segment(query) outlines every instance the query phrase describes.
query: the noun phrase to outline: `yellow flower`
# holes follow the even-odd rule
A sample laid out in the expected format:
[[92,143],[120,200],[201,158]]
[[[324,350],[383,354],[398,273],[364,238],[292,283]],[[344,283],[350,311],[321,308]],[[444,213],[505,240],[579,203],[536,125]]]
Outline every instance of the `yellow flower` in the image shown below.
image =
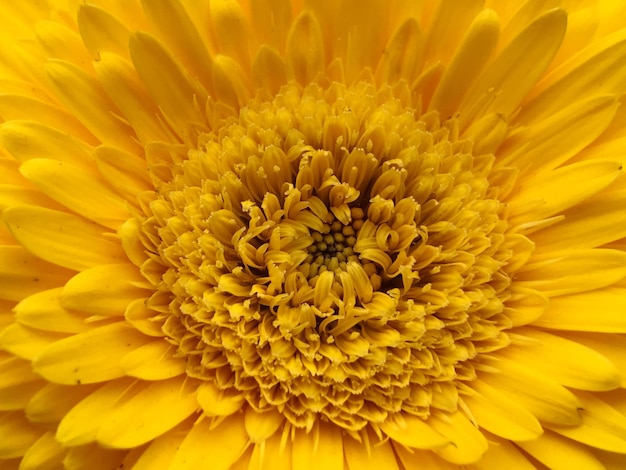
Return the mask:
[[5,1],[0,5],[0,143],[0,308],[0,468],[5,469],[315,469],[624,469],[626,465],[626,181],[621,167],[626,161],[626,3],[620,1],[408,0],[183,0]]

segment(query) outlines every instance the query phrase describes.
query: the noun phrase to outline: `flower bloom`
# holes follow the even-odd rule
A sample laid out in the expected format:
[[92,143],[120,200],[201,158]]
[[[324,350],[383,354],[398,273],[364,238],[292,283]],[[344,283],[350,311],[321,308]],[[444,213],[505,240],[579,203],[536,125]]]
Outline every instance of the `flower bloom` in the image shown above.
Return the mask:
[[626,4],[617,1],[295,0],[99,0],[89,1],[2,1],[0,59],[0,210],[0,466],[4,469],[329,469],[626,469],[626,186],[622,166],[626,160]]

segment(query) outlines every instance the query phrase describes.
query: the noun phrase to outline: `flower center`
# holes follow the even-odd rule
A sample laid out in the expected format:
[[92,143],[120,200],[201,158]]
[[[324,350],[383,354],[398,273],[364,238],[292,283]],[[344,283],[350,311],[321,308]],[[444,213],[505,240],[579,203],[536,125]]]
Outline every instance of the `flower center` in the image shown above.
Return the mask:
[[460,138],[456,120],[441,121],[436,113],[419,114],[408,98],[400,99],[388,88],[377,90],[370,84],[358,83],[350,87],[332,83],[329,87],[288,85],[273,100],[254,99],[236,116],[222,118],[210,133],[201,136],[199,147],[179,155],[172,149],[172,172],[143,203],[145,214],[139,217],[147,258],[141,270],[156,288],[148,304],[165,335],[187,360],[189,376],[211,381],[228,393],[242,397],[257,410],[278,409],[294,426],[310,428],[317,419],[327,419],[353,432],[401,411],[426,418],[434,409],[456,410],[464,382],[473,379],[481,353],[507,346],[510,321],[504,313],[506,300],[511,297],[510,246],[505,206],[496,199],[497,191],[489,182],[493,159],[490,155],[472,155],[472,142]]

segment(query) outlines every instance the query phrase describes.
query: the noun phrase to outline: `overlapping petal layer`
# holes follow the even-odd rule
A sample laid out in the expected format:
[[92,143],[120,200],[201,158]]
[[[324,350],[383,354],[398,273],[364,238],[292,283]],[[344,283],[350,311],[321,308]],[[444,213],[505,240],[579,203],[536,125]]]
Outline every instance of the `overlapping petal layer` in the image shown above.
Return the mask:
[[625,186],[626,5],[608,0],[525,2],[478,0],[377,1],[275,0],[154,0],[67,2],[51,0],[39,2],[0,2],[0,211],[0,467],[10,469],[184,469],[360,469],[626,468],[626,457]]

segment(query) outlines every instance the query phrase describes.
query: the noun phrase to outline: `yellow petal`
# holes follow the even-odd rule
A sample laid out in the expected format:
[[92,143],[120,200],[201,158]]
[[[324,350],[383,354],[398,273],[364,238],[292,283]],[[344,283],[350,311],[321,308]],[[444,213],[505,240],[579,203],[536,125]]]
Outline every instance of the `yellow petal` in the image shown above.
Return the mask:
[[577,342],[594,350],[601,354],[612,362],[619,371],[622,378],[621,383],[621,387],[626,388],[626,336],[621,334],[606,334],[578,332],[564,332],[560,335],[571,340]]
[[597,470],[605,470],[605,468],[593,455],[589,448],[563,437],[549,431],[546,431],[543,436],[534,441],[516,443],[522,449],[552,470],[570,470],[574,469]]
[[554,57],[562,41],[566,28],[567,16],[562,9],[554,9],[540,16],[530,23],[500,54],[477,81],[458,110],[464,122],[470,122],[488,112],[497,112],[508,116],[516,110],[526,95],[546,69]]
[[[510,217],[522,215],[519,208],[530,201],[540,201],[540,206],[529,214],[525,214],[526,220],[537,220],[551,216],[563,210],[573,207],[609,186],[622,172],[621,165],[615,162],[602,160],[594,160],[571,164],[552,171],[540,173],[537,178],[524,178],[513,197],[509,199],[511,212]],[[511,223],[515,224],[514,218]]]
[[194,392],[197,384],[184,377],[177,377],[167,380],[154,382],[146,386],[131,398],[120,404],[115,404],[113,408],[107,412],[107,418],[97,433],[97,441],[105,447],[122,448],[130,448],[139,446],[157,437],[171,429],[199,409]]
[[24,359],[31,360],[38,356],[44,350],[52,344],[59,340],[63,339],[66,335],[57,333],[53,333],[32,328],[16,323],[5,328],[0,334],[0,344],[4,350],[8,351],[16,356]]
[[128,218],[129,214],[123,201],[93,172],[84,171],[81,167],[50,159],[32,159],[22,164],[20,168],[21,173],[47,195],[67,208],[88,219],[110,228],[115,228]]
[[80,217],[66,213],[32,206],[19,206],[5,210],[3,216],[5,221],[14,237],[29,251],[40,258],[60,266],[79,271],[96,265],[120,262],[125,259],[125,254],[118,244],[103,237],[104,229],[99,226]]
[[0,459],[10,459],[23,456],[27,451],[40,437],[43,432],[27,420],[20,410],[15,412],[10,412],[0,413],[0,435],[4,437],[0,441]]
[[[212,60],[207,48],[185,9],[180,1],[176,0],[164,2],[159,0],[143,0],[142,5],[148,19],[157,27],[162,38],[175,55],[192,74],[197,77],[207,90],[211,90],[211,72]],[[238,34],[231,29],[229,33],[234,35]],[[212,2],[210,6],[213,7],[217,2]]]
[[29,420],[35,423],[51,424],[55,427],[74,406],[88,395],[97,389],[100,385],[76,385],[68,386],[48,383],[35,394],[31,399],[25,409],[25,413]]
[[130,264],[110,264],[88,269],[76,275],[65,284],[61,298],[61,303],[64,307],[91,314],[107,316],[119,316],[123,315],[129,303],[138,298],[144,298],[148,292],[137,287],[146,282],[139,272],[138,268]]
[[528,328],[516,331],[526,338],[531,338],[535,341],[507,348],[499,354],[521,364],[525,364],[550,377],[563,385],[584,390],[601,391],[611,390],[620,386],[621,377],[618,371],[611,361],[599,353],[578,343],[571,341],[559,336],[534,329]]
[[210,382],[206,382],[198,387],[197,400],[200,405],[207,416],[227,416],[236,412],[242,408],[244,400],[243,395],[229,393],[218,389],[216,385]]
[[483,9],[483,0],[470,0],[460,4],[452,0],[444,0],[436,4],[432,4],[425,7],[435,10],[431,13],[421,12],[417,17],[423,16],[423,20],[430,22],[429,29],[430,29],[425,47],[426,62],[431,63],[438,61],[447,64],[450,58],[456,51],[472,21]]
[[71,333],[76,333],[84,331],[88,328],[85,317],[75,312],[70,311],[62,307],[59,302],[62,291],[62,288],[57,288],[31,295],[19,303],[15,308],[15,318],[20,324],[52,332]]
[[[57,60],[50,60],[46,65],[46,73],[57,96],[67,107],[100,141],[115,145],[133,153],[140,152],[138,145],[134,139],[134,130],[114,116],[119,112],[103,91],[96,79],[90,76],[82,69],[68,62]],[[84,105],[89,102],[89,106]]]
[[126,310],[125,315],[126,321],[139,331],[148,336],[157,337],[163,337],[164,335],[162,330],[163,320],[158,321],[154,318],[157,314],[146,306],[146,299],[136,299],[129,304]]
[[408,449],[396,443],[394,443],[393,447],[401,462],[406,470],[458,470],[459,466],[445,460],[433,452],[429,451],[423,451],[412,449]]
[[169,469],[172,461],[175,455],[186,435],[186,430],[179,430],[175,429],[160,436],[152,441],[133,466],[131,470],[154,470],[160,467]]
[[249,37],[251,36],[250,25],[241,4],[234,0],[213,0],[209,5],[211,25],[215,40],[219,48],[220,53],[227,55],[242,65],[245,69],[249,69]]
[[567,425],[576,425],[580,423],[581,419],[578,413],[581,405],[577,398],[568,390],[549,377],[536,371],[533,366],[499,358],[493,365],[499,369],[501,373],[488,373],[481,379],[502,393],[510,396],[522,407],[526,409],[536,417],[540,422],[544,422]]
[[37,122],[17,120],[4,123],[0,128],[0,141],[16,159],[22,162],[35,158],[49,158],[78,165],[87,165],[91,163],[93,149],[86,143],[73,137],[69,134],[53,127],[48,127]]
[[371,431],[368,433],[369,445],[365,446],[364,444],[346,436],[343,441],[344,448],[344,452],[348,470],[359,470],[367,468],[375,468],[389,470],[399,470],[399,468],[393,448],[389,441],[382,441],[378,442],[378,437],[377,439]]
[[282,56],[276,50],[271,48],[264,44],[259,50],[253,61],[251,75],[254,83],[257,88],[263,89],[274,95],[279,91],[280,87],[287,83],[286,66]]
[[143,143],[154,141],[176,141],[177,139],[174,134],[164,123],[158,107],[152,100],[141,84],[140,80],[131,64],[126,60],[113,53],[102,52],[94,65],[99,80],[107,94],[119,109],[124,117],[133,128],[137,134],[138,139]]
[[554,426],[548,426],[554,431],[564,436],[589,446],[609,451],[622,453],[626,453],[626,416],[612,407],[594,394],[582,392],[575,392],[583,405],[581,412],[582,424],[576,427]]
[[23,410],[30,400],[42,387],[45,383],[35,378],[30,380],[25,380],[24,382],[11,385],[9,384],[4,384],[0,385],[0,411],[8,411]]
[[376,76],[377,80],[380,84],[389,83],[394,83],[401,79],[412,80],[418,66],[421,62],[423,52],[424,42],[423,36],[416,18],[408,18],[394,33],[385,49],[385,53],[381,57],[376,70]]
[[546,120],[534,122],[527,127],[521,127],[516,131],[511,133],[509,137],[502,145],[499,152],[499,158],[502,164],[512,164],[528,173],[528,177],[557,167],[571,158],[596,139],[607,127],[614,117],[619,105],[614,95],[605,95],[582,100],[578,100],[551,115]]
[[303,12],[295,20],[289,32],[287,43],[287,64],[293,79],[302,84],[310,83],[323,70],[324,64],[324,48],[322,38],[322,32],[318,23],[311,13],[307,12]]
[[[144,85],[154,100],[161,108],[174,127],[179,136],[184,136],[190,128],[204,128],[204,119],[197,104],[206,102],[206,92],[188,76],[179,64],[156,38],[146,33],[139,32],[132,35],[130,39],[130,51],[133,63]],[[153,78],[159,76],[159,81]]]
[[295,470],[292,466],[292,455],[291,442],[287,439],[283,440],[280,432],[277,432],[266,440],[254,444],[252,455],[248,459],[245,453],[237,462],[242,464],[244,469],[251,470]]
[[313,462],[315,462],[315,466],[327,470],[343,470],[344,466],[343,455],[343,440],[341,432],[339,428],[333,424],[327,423],[319,420],[311,433],[307,433],[303,430],[297,429],[293,440],[293,447],[292,464],[294,469],[301,469],[310,468]]
[[85,49],[79,35],[74,31],[65,26],[59,22],[53,21],[40,21],[35,24],[35,30],[37,39],[46,53],[48,57],[65,60],[72,63],[81,64],[88,64],[90,60],[89,55]]
[[455,53],[440,82],[430,103],[430,108],[436,110],[443,116],[452,116],[456,113],[458,106],[470,87],[478,77],[497,45],[499,33],[499,20],[494,11],[488,9],[481,12],[474,20]]
[[477,393],[462,397],[465,403],[479,426],[503,438],[518,441],[530,440],[539,437],[543,431],[541,426],[533,414],[523,407],[510,397],[500,393],[483,380],[475,379],[471,384],[472,389]]
[[124,468],[124,459],[128,452],[124,450],[107,449],[95,444],[88,444],[88,445],[69,448],[63,461],[64,468],[67,470],[79,470],[85,468],[89,468],[89,470],[106,470]]
[[620,191],[614,190],[594,197],[580,204],[565,213],[565,220],[535,233],[531,236],[536,243],[538,253],[546,253],[573,248],[590,248],[606,244],[626,237],[626,224],[623,223],[624,207],[626,207],[626,191]]
[[110,186],[116,190],[128,203],[136,207],[138,206],[137,197],[141,192],[154,189],[150,182],[145,161],[133,155],[113,147],[101,146],[96,149],[95,154],[96,164],[100,173]]
[[626,317],[624,313],[626,309],[626,288],[609,287],[585,293],[558,297],[551,299],[549,307],[546,311],[533,325],[556,330],[583,331],[613,333],[626,333]]
[[71,277],[72,272],[63,268],[53,265],[34,256],[22,247],[18,246],[0,246],[0,287],[0,298],[8,300],[19,301],[35,293],[62,285]]
[[77,18],[77,23],[82,40],[88,50],[94,59],[98,59],[103,51],[111,52],[124,57],[128,54],[128,43],[129,31],[115,16],[95,5],[81,3],[78,9]]
[[127,375],[147,380],[160,380],[167,379],[178,376],[184,373],[186,368],[186,360],[182,357],[175,357],[177,347],[167,342],[165,339],[158,339],[136,349],[124,356],[122,360],[121,365]]
[[111,410],[119,403],[123,403],[125,398],[135,390],[145,387],[142,383],[138,388],[136,380],[126,378],[118,380],[111,381],[85,396],[83,391],[79,392],[81,396],[74,404],[62,417],[57,429],[56,436],[57,440],[66,446],[73,446],[85,444],[94,441],[100,428],[107,422]]
[[475,463],[472,467],[473,470],[492,470],[496,469],[519,470],[535,470],[536,468],[520,450],[507,440],[497,438],[493,436],[489,436],[490,446],[479,462]]
[[138,332],[128,325],[120,322],[96,328],[61,340],[49,346],[33,361],[33,369],[45,378],[53,382],[61,384],[93,383],[105,381],[124,376],[124,371],[121,365],[122,358],[129,352],[141,346],[147,342],[147,337]]
[[387,22],[388,4],[385,0],[369,0],[367,8],[363,8],[362,2],[358,0],[345,0],[338,3],[338,10],[334,40],[334,56],[344,57],[344,64],[346,77],[349,83],[356,80],[364,69],[369,68],[373,70],[377,63],[381,51],[385,46],[383,33],[386,33],[383,25]]
[[254,33],[257,37],[259,43],[266,44],[270,47],[278,51],[284,51],[288,30],[293,19],[292,4],[291,0],[257,0],[250,3],[250,15],[254,20]]
[[215,91],[215,95],[220,100],[236,109],[243,107],[251,99],[251,92],[248,80],[240,66],[236,61],[229,57],[224,55],[219,55],[215,57],[213,69],[213,80]]
[[58,468],[62,468],[62,464],[66,451],[55,438],[53,432],[47,432],[40,437],[26,452],[20,464],[20,470],[53,470]]
[[442,448],[450,443],[450,439],[442,435],[435,430],[426,422],[422,419],[411,415],[405,415],[401,421],[392,422],[389,419],[380,424],[381,430],[393,440],[408,447],[424,449]]
[[9,121],[15,120],[22,121],[31,121],[36,117],[38,125],[47,128],[55,128],[57,132],[69,134],[89,144],[97,143],[97,139],[74,115],[67,112],[55,105],[39,100],[20,95],[4,94],[0,96],[0,115],[4,120]]
[[284,421],[284,416],[276,410],[272,410],[267,412],[258,412],[248,405],[245,411],[244,418],[245,416],[244,422],[246,430],[251,441],[255,443],[264,441],[274,434],[279,428]]
[[581,249],[566,251],[562,253],[553,253],[550,260],[527,264],[517,275],[517,280],[522,286],[538,290],[549,297],[589,291],[608,286],[626,277],[626,253],[621,251],[608,249]]
[[168,470],[187,470],[201,468],[209,461],[212,470],[228,470],[244,451],[248,442],[248,438],[243,421],[243,416],[238,413],[225,419],[213,429],[209,420],[205,419],[198,422],[191,428],[179,448]]
[[434,415],[429,418],[429,423],[435,430],[449,439],[450,444],[442,449],[435,449],[434,452],[449,462],[461,465],[473,463],[479,460],[488,447],[488,443],[481,431],[464,416],[460,411],[454,413]]
[[624,86],[626,75],[626,71],[622,65],[626,59],[626,39],[622,37],[620,41],[614,42],[600,41],[601,49],[595,46],[593,53],[583,61],[579,57],[571,62],[577,65],[575,69],[569,70],[559,78],[550,77],[551,85],[534,99],[524,106],[518,117],[518,122],[522,125],[527,125],[558,113],[580,99],[581,96],[596,96],[616,93],[620,94],[624,92]]
[[21,384],[37,380],[37,375],[33,373],[29,362],[14,356],[5,351],[0,351],[0,379],[3,386],[7,387]]
[[[51,199],[37,189],[26,187],[22,185],[4,184],[0,184],[0,211],[12,206],[21,205],[31,205],[43,207],[56,210],[63,210],[62,206]],[[26,181],[20,181],[27,185]]]

